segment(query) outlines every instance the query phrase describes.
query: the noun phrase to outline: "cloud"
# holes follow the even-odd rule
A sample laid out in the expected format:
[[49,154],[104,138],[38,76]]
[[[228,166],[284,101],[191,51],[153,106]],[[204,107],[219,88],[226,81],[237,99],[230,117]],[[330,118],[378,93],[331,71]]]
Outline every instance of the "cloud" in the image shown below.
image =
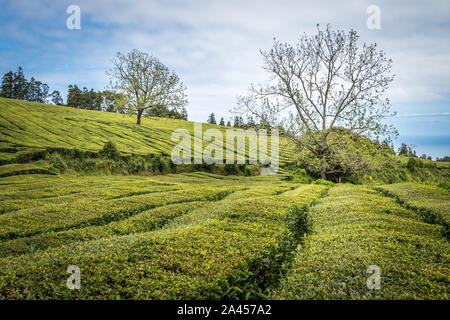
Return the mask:
[[450,116],[450,112],[444,112],[440,113],[418,113],[406,114],[402,114],[396,115],[399,117],[409,117],[413,118],[430,117],[435,117]]
[[101,90],[108,83],[104,72],[110,65],[110,60],[118,50],[125,52],[137,48],[153,54],[178,73],[188,88],[190,120],[205,121],[210,111],[219,116],[227,116],[227,112],[235,104],[235,95],[244,93],[251,82],[257,83],[264,82],[267,76],[261,68],[262,62],[258,49],[270,49],[274,37],[286,42],[295,42],[300,34],[315,32],[316,24],[331,23],[334,28],[357,29],[363,42],[375,42],[393,59],[396,78],[389,92],[394,107],[405,116],[399,117],[397,122],[427,112],[441,114],[448,111],[450,72],[450,43],[448,36],[450,29],[450,4],[447,0],[428,3],[421,1],[376,1],[381,10],[381,30],[369,30],[366,26],[366,9],[373,1],[312,1],[284,0],[280,1],[202,0],[193,1],[141,0],[131,2],[115,0],[101,1],[77,0],[82,16],[81,30],[69,30],[65,29],[66,9],[73,1],[43,1],[7,0],[0,16],[0,72],[6,72],[22,64],[27,75],[32,75],[49,83],[52,88],[65,92],[67,84],[73,83]]

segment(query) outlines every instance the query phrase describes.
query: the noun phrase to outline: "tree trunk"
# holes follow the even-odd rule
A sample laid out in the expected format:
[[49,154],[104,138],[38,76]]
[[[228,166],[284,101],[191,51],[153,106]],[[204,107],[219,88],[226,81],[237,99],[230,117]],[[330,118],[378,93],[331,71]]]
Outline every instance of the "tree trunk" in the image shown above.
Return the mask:
[[325,157],[326,156],[322,155],[320,157],[320,174],[322,179],[326,180],[326,162]]
[[139,125],[141,124],[141,119],[143,112],[143,110],[142,109],[138,109],[137,117],[137,121],[136,124]]

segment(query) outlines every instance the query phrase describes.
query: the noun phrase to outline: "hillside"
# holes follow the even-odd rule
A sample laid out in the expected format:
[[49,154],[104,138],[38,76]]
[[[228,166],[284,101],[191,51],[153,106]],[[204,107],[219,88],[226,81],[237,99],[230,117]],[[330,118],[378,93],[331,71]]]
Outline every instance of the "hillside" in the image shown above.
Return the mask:
[[[88,174],[146,174],[183,172],[202,170],[197,167],[173,169],[154,169],[163,165],[170,168],[170,153],[177,142],[171,141],[171,133],[177,129],[186,129],[193,135],[194,123],[190,121],[153,117],[145,118],[140,126],[136,126],[135,117],[130,115],[79,109],[67,107],[28,102],[19,100],[0,98],[0,177],[25,173],[52,173],[49,156],[43,152],[48,150],[62,154],[72,173],[84,172]],[[363,176],[355,177],[349,176],[342,180],[354,183],[392,183],[406,181],[425,181],[435,184],[444,183],[450,178],[450,163],[421,160],[414,170],[407,169],[408,157],[391,156],[390,164]],[[138,159],[131,163],[129,161],[125,164],[89,159],[89,152],[99,153],[107,141],[112,141],[123,155],[137,155]],[[295,165],[299,157],[291,143],[281,137],[280,142],[280,173],[296,170]],[[236,146],[228,145],[225,136],[225,131],[232,128],[216,125],[202,124],[203,133],[209,129],[218,129],[223,135],[223,153],[230,149],[236,154]],[[148,154],[166,157],[152,161],[142,158]],[[228,170],[227,174],[251,172],[252,168],[243,170]],[[209,172],[225,174],[223,167]],[[245,156],[248,160],[248,142]],[[314,180],[310,176],[302,181]],[[210,143],[203,141],[203,148]],[[192,139],[192,151],[196,141]],[[87,154],[79,156],[80,152],[87,152]]]
[[[123,114],[77,109],[68,107],[42,104],[10,99],[0,98],[0,160],[6,160],[15,157],[14,152],[25,152],[30,150],[48,147],[97,151],[101,149],[108,140],[113,141],[121,152],[143,155],[150,154],[162,154],[170,156],[172,149],[177,143],[170,140],[172,132],[177,129],[186,129],[193,135],[194,123],[190,121],[153,117],[145,118],[140,126],[135,125],[135,116]],[[280,162],[288,162],[292,157],[291,148],[285,147],[280,150]],[[228,127],[206,124],[202,124],[203,131],[210,129],[219,129],[225,137],[225,131]],[[224,150],[229,147],[224,138]],[[209,144],[204,140],[204,145]]]

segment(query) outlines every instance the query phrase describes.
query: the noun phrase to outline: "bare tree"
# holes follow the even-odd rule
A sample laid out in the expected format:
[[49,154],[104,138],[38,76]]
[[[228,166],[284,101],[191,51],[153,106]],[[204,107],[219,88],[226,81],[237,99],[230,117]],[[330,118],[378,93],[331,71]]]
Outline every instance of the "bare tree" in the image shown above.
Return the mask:
[[272,76],[268,84],[257,86],[251,85],[248,95],[238,97],[238,104],[234,112],[243,112],[255,116],[272,127],[285,128],[281,133],[288,137],[299,146],[308,150],[320,160],[320,175],[325,180],[327,172],[327,156],[332,148],[339,148],[339,141],[328,141],[329,134],[337,127],[343,127],[352,133],[371,136],[396,134],[396,130],[391,126],[382,124],[381,120],[388,116],[393,116],[389,100],[384,96],[389,84],[394,79],[391,70],[392,61],[386,57],[383,51],[378,49],[376,44],[357,46],[358,36],[355,30],[350,30],[347,35],[344,31],[333,31],[329,25],[323,30],[318,26],[318,32],[315,36],[302,35],[295,47],[275,40],[271,51],[260,51],[264,60],[264,69]]
[[176,111],[182,109],[187,103],[185,92],[185,87],[175,73],[169,69],[156,58],[144,52],[134,49],[126,55],[119,52],[113,60],[113,68],[106,72],[110,79],[110,84],[111,88],[125,97],[124,107],[127,111],[137,115],[137,125],[140,125],[142,115],[151,114],[152,110],[164,108],[171,108]]

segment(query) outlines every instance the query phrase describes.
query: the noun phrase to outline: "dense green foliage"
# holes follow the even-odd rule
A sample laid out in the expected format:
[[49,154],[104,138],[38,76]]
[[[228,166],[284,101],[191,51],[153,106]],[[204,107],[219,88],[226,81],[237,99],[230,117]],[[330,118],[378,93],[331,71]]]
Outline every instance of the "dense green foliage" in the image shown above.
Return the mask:
[[[328,197],[321,200],[310,212],[314,226],[314,232],[306,237],[305,244],[297,249],[297,255],[292,264],[285,266],[289,270],[272,296],[276,299],[448,299],[448,284],[450,273],[449,243],[440,234],[442,227],[438,225],[425,223],[417,219],[415,213],[400,206],[393,199],[384,197],[375,191],[362,186],[342,185],[330,189]],[[366,272],[370,265],[377,265],[381,271],[381,290],[369,290],[366,285],[366,280],[371,275]]]
[[450,238],[450,196],[448,191],[436,186],[415,184],[413,183],[402,183],[382,186],[376,188],[387,195],[395,197],[398,202],[405,207],[414,211],[425,221],[442,225],[444,228],[443,232],[447,238]]
[[[49,86],[46,84],[36,80],[33,77],[29,80],[26,79],[23,72],[23,68],[19,67],[17,72],[14,73],[10,71],[2,76],[2,83],[0,89],[0,97],[16,99],[36,102],[45,103],[49,95]],[[54,101],[61,102],[58,100],[59,92],[55,91],[51,94],[56,100]]]
[[[376,170],[384,167],[394,161],[394,153],[387,143],[380,144],[378,141],[373,141],[363,136],[352,134],[348,130],[341,128],[333,128],[328,135],[328,139],[330,146],[324,154],[326,161],[326,170],[328,179],[335,181],[339,181],[350,176],[362,176]],[[299,166],[305,168],[309,174],[316,176],[320,176],[321,166],[321,160],[313,153],[305,147],[300,153]],[[319,139],[321,135],[317,134],[311,137],[306,141]]]
[[[182,175],[140,179],[141,185],[146,184],[150,193],[135,195],[129,190],[135,188],[141,190],[130,178],[110,177],[107,188],[103,178],[78,179],[70,178],[27,176],[26,184],[14,177],[4,178],[2,206],[8,208],[8,212],[2,215],[0,228],[3,240],[0,247],[0,298],[15,298],[200,298],[241,297],[242,292],[253,296],[260,286],[248,286],[249,281],[242,281],[244,276],[256,284],[264,283],[268,278],[260,279],[261,269],[254,266],[266,265],[265,270],[273,270],[281,263],[286,241],[296,239],[289,226],[302,227],[307,222],[305,215],[299,214],[298,220],[291,217],[304,211],[292,208],[305,206],[318,197],[324,186],[305,185],[294,189],[273,178],[222,178],[197,174],[191,177]],[[69,291],[65,286],[67,265],[79,265],[82,271],[82,291]],[[45,205],[46,195],[56,190],[61,194],[51,199],[53,203]],[[19,228],[11,241],[4,237]],[[16,222],[33,220],[21,227]],[[128,208],[126,214],[118,214],[121,208]],[[34,200],[21,200],[16,198],[28,199],[32,193]],[[207,197],[222,192],[220,197]]]

